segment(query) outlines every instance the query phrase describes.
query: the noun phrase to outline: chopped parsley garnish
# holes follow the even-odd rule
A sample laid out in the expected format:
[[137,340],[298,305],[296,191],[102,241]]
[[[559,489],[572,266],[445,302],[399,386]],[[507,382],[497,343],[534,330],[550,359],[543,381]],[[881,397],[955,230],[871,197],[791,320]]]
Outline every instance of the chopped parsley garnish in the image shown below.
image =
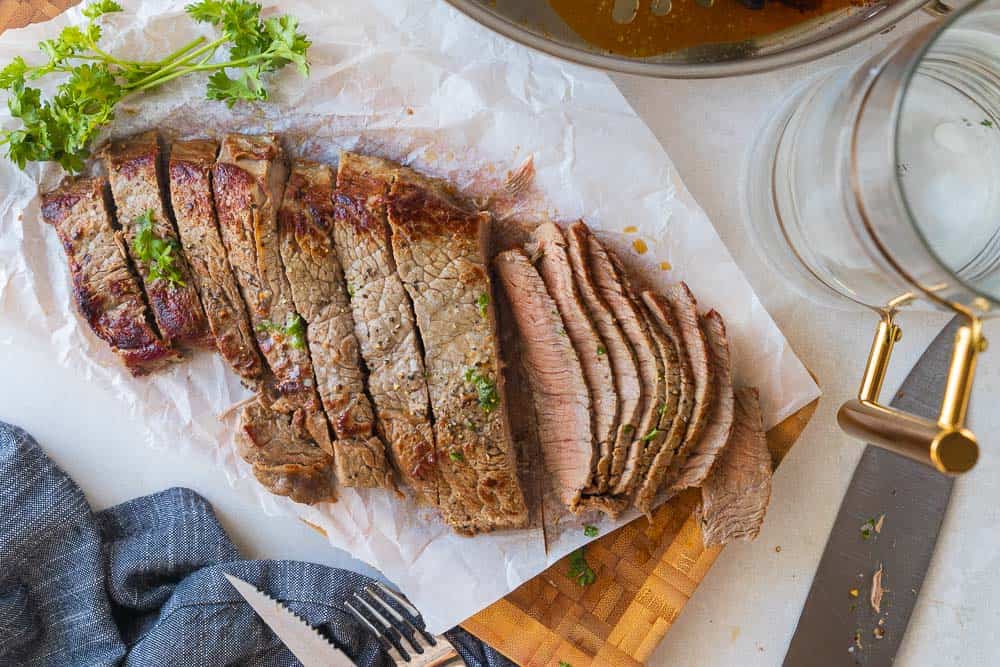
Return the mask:
[[449,457],[451,461],[459,462],[464,461],[464,456],[462,452],[455,450],[449,452]]
[[479,404],[483,411],[489,413],[498,407],[499,403],[499,396],[497,391],[495,382],[479,373],[475,368],[468,368],[465,373],[464,378],[466,382],[473,384],[477,392]]
[[162,280],[168,281],[171,285],[185,286],[179,267],[175,265],[176,253],[179,249],[179,243],[174,239],[161,239],[153,232],[154,214],[152,208],[134,219],[137,227],[132,246],[133,251],[137,258],[148,268],[147,280],[151,281]]
[[657,408],[657,414],[662,417],[664,414],[666,410],[666,403],[661,401]]
[[565,661],[560,660],[559,665],[559,667],[571,667],[573,666],[569,663]]
[[994,126],[993,122],[989,119],[983,119],[980,124],[985,127],[990,128]]
[[350,283],[348,283],[346,288],[348,293],[349,297],[353,298],[355,295],[356,291],[354,286]]
[[488,313],[488,307],[490,303],[490,298],[488,294],[484,293],[478,296],[475,302],[478,308],[480,315],[484,318],[486,318]]
[[567,573],[568,577],[574,580],[581,586],[590,586],[596,579],[596,575],[587,562],[585,555],[585,546],[573,551],[569,556],[569,569]]
[[630,433],[635,430],[634,429],[635,427],[631,424],[624,424],[622,427],[623,432],[626,433]]
[[[82,9],[86,24],[65,26],[56,38],[38,43],[47,61],[33,66],[19,56],[0,70],[0,88],[10,93],[7,102],[12,116],[20,124],[0,131],[0,146],[6,146],[6,157],[23,169],[28,162],[56,161],[69,172],[81,172],[92,141],[115,117],[117,105],[131,95],[158,88],[172,80],[193,74],[208,73],[205,96],[232,106],[238,101],[267,101],[266,77],[288,65],[294,65],[303,76],[308,75],[307,51],[311,43],[299,29],[297,19],[287,15],[261,16],[261,6],[249,0],[198,0],[184,9],[194,21],[215,26],[218,37],[199,36],[167,56],[146,61],[130,60],[110,54],[102,48],[101,16],[122,11],[122,7],[113,0],[94,0]],[[54,75],[62,78],[57,86],[33,87],[30,83]],[[43,97],[44,88],[55,91]]]
[[870,539],[872,535],[875,531],[876,520],[875,518],[871,518],[865,522],[860,528],[861,537],[865,540]]
[[650,441],[657,436],[661,432],[658,428],[654,427],[646,434],[642,436],[641,441],[646,442]]
[[305,322],[301,316],[296,313],[288,314],[284,327],[267,320],[262,321],[257,327],[257,330],[262,332],[277,333],[283,336],[285,342],[291,347],[295,349],[304,349],[306,346],[306,327]]
[[602,356],[606,354],[606,349],[603,345],[599,345],[597,348],[597,354],[598,356]]
[[596,537],[598,534],[598,530],[596,526],[592,525],[585,525],[583,532],[586,537]]

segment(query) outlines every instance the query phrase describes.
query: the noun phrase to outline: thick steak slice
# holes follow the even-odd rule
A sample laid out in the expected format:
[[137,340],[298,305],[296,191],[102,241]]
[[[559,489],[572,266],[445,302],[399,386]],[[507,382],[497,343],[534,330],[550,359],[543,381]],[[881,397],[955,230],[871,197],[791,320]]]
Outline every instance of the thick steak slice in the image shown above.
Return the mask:
[[222,239],[256,334],[257,343],[274,377],[267,380],[276,399],[271,408],[279,412],[300,413],[313,440],[328,452],[333,450],[326,419],[320,404],[308,349],[304,321],[296,311],[280,257],[277,218],[287,172],[281,148],[276,137],[270,135],[254,136],[232,134],[225,137],[213,173],[215,202]]
[[619,401],[619,413],[613,431],[614,439],[607,450],[602,449],[600,458],[597,463],[595,483],[599,493],[605,493],[608,489],[613,450],[625,451],[634,439],[634,427],[625,429],[625,425],[634,425],[640,421],[639,411],[642,395],[638,365],[635,352],[599,290],[594,278],[588,258],[588,247],[590,240],[590,231],[582,221],[570,226],[566,232],[569,257],[574,279],[589,315],[593,321],[604,344],[603,348],[598,350],[598,354],[607,355],[612,369],[615,390]]
[[587,491],[601,492],[601,478],[606,492],[608,471],[618,424],[618,397],[615,390],[614,379],[606,344],[584,304],[571,266],[565,236],[556,224],[548,222],[540,225],[533,231],[527,250],[536,261],[537,267],[549,294],[556,306],[566,328],[559,333],[568,337],[576,352],[591,396],[592,426],[597,454],[593,488]]
[[273,493],[286,496],[297,502],[307,504],[336,500],[333,457],[321,449],[297,423],[293,415],[271,410],[261,398],[244,407],[241,413],[236,442],[239,455],[252,465],[254,473],[260,483]]
[[563,503],[572,511],[580,510],[583,491],[591,484],[594,456],[590,395],[579,359],[567,336],[560,334],[564,326],[555,303],[549,295],[542,279],[523,250],[516,249],[502,252],[493,263],[510,304],[521,337],[522,359],[532,392],[542,458],[551,483]]
[[733,426],[734,398],[729,347],[724,320],[717,311],[711,310],[699,319],[708,344],[710,368],[712,372],[714,392],[708,414],[706,426],[680,471],[678,478],[673,483],[670,490],[674,494],[686,488],[698,486],[706,479],[713,464],[729,440]]
[[737,540],[751,540],[756,538],[762,525],[771,494],[772,474],[772,459],[767,446],[758,392],[753,388],[742,388],[736,391],[734,426],[730,440],[715,463],[710,474],[702,486],[701,526],[705,545],[723,544]]
[[442,184],[400,167],[391,188],[388,211],[396,269],[412,301],[423,345],[429,395],[433,414],[441,477],[439,505],[445,521],[460,533],[469,534],[526,526],[528,519],[527,508],[517,475],[517,456],[511,438],[504,396],[491,283],[487,269],[490,223],[490,215],[465,207],[451,197]]
[[193,275],[217,349],[235,372],[250,386],[258,385],[263,372],[263,366],[243,301],[228,261],[219,231],[211,189],[211,171],[215,162],[218,146],[214,140],[195,140],[174,143],[171,148],[168,171],[171,201],[182,245]]
[[669,488],[678,478],[682,468],[700,439],[707,424],[715,391],[714,369],[709,360],[709,351],[704,333],[699,324],[696,300],[687,285],[682,282],[669,287],[664,295],[680,331],[694,382],[693,406],[685,435],[671,462],[670,467],[665,477],[665,483]]
[[335,246],[345,277],[352,310],[356,337],[369,372],[368,385],[376,413],[378,430],[387,443],[393,461],[405,484],[411,487],[420,501],[438,505],[438,468],[424,367],[410,301],[396,271],[391,251],[386,214],[386,198],[397,166],[384,160],[342,152],[337,176],[338,188],[334,198],[334,228]]
[[646,443],[645,439],[659,437],[654,432],[659,422],[658,408],[665,399],[665,375],[656,345],[642,312],[641,304],[634,300],[624,283],[611,253],[592,235],[589,240],[589,261],[595,281],[602,296],[619,323],[637,358],[642,390],[642,397],[638,423],[625,425],[633,436],[627,447],[616,447],[613,457],[610,485],[615,494],[627,495],[635,486],[642,453]]
[[366,394],[357,340],[343,273],[333,243],[333,208],[334,174],[328,166],[310,162],[300,161],[293,164],[279,214],[279,232],[281,256],[296,310],[305,319],[308,343],[321,400],[336,437],[333,443],[339,481],[345,486],[392,486],[392,478],[382,442],[373,435],[373,410]]
[[[163,194],[165,187],[160,161],[160,153],[156,131],[149,131],[111,144],[103,154],[116,207],[117,218],[124,234],[128,251],[142,280],[155,321],[163,337],[181,345],[210,347],[214,344],[189,266],[180,246],[177,233],[166,209]],[[136,241],[145,218],[152,218],[151,230],[140,238],[140,246],[147,240],[164,242],[169,247],[174,280],[156,276],[156,270],[164,262],[146,261],[139,254]]]
[[79,311],[95,334],[109,345],[134,375],[143,375],[179,358],[167,341],[162,340],[152,326],[139,282],[130,267],[120,238],[114,230],[107,195],[107,181],[103,178],[71,180],[43,197],[42,212],[44,220],[55,228],[66,255],[71,276],[73,297]]
[[660,429],[665,430],[667,435],[662,445],[649,462],[636,490],[634,501],[636,508],[647,514],[651,512],[654,500],[665,479],[672,461],[685,436],[693,408],[695,388],[693,375],[681,334],[669,304],[666,299],[650,291],[644,291],[642,297],[650,321],[669,341],[676,358],[676,373],[667,373],[671,380],[668,391],[676,395],[676,407],[672,416],[665,410],[660,422]]

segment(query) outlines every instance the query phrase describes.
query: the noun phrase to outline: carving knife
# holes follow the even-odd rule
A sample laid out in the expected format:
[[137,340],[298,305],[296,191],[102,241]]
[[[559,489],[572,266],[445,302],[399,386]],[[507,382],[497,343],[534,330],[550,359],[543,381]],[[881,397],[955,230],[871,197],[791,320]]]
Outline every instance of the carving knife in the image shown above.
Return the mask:
[[[783,664],[787,667],[827,667],[851,665],[882,667],[893,664],[929,565],[952,490],[954,479],[918,462],[873,445],[867,445],[841,505]],[[940,332],[910,372],[890,404],[908,412],[933,419],[937,416],[947,377],[953,343],[962,318],[955,318]],[[879,600],[872,590],[879,587],[885,591]]]

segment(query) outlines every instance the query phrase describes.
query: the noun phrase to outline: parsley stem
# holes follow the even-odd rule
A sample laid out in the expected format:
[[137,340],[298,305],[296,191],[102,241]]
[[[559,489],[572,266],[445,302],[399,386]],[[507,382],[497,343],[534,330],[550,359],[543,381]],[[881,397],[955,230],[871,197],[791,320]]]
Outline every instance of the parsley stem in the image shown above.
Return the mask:
[[156,63],[158,65],[162,67],[171,64],[182,56],[206,41],[206,37],[201,36],[190,42],[176,51],[170,54]]
[[235,60],[219,63],[207,63],[195,65],[190,65],[170,71],[164,75],[144,83],[150,76],[130,87],[130,92],[146,90],[192,72],[216,70],[270,60],[274,54],[270,51]]
[[136,91],[145,90],[177,77],[187,71],[183,66],[207,52],[211,55],[217,47],[226,41],[227,37],[223,36],[177,59],[166,67],[156,71],[142,79],[129,85],[129,90]]

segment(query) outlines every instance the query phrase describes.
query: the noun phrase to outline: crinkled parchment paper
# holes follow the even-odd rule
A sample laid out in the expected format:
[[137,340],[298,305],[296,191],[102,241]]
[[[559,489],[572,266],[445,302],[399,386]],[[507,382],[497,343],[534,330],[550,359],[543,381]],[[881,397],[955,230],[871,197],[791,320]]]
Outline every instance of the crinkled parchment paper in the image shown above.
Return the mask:
[[[308,1],[280,2],[281,10],[298,16],[312,40],[312,74],[307,80],[290,70],[274,79],[270,104],[229,108],[203,99],[203,79],[183,80],[125,107],[110,132],[117,135],[157,126],[168,138],[231,131],[284,133],[290,152],[334,163],[340,148],[380,154],[454,181],[473,195],[486,196],[501,186],[508,172],[532,155],[537,172],[533,191],[513,212],[530,218],[548,214],[564,221],[582,216],[656,283],[686,279],[704,308],[717,307],[729,325],[738,382],[760,386],[767,425],[772,426],[819,395],[816,386],[758,300],[701,209],[686,190],[664,150],[605,75],[550,59],[502,40],[436,0]],[[40,221],[38,192],[54,186],[61,175],[56,167],[31,166],[26,174],[0,159],[0,318],[19,322],[64,363],[113,393],[147,424],[150,445],[206,453],[235,485],[252,476],[233,451],[235,420],[221,421],[216,416],[247,393],[217,355],[202,353],[150,378],[132,379],[74,311],[66,262],[54,232]],[[374,565],[414,600],[435,632],[442,631],[488,605],[586,541],[581,529],[552,531],[547,554],[539,528],[470,538],[456,537],[438,522],[379,491],[361,494],[347,489],[338,503],[307,507],[258,491],[264,511],[298,516],[325,530],[331,543]],[[126,2],[126,12],[106,18],[108,48],[115,53],[151,59],[173,50],[200,31],[183,12],[184,0]],[[34,57],[38,40],[53,37],[68,22],[82,22],[78,8],[48,23],[6,33],[0,39],[0,63],[19,55]],[[633,240],[642,238],[650,249],[641,257],[630,247]],[[612,521],[596,520],[602,534],[613,528]],[[4,105],[0,125],[14,126]],[[664,272],[659,263],[668,262],[676,268]]]

